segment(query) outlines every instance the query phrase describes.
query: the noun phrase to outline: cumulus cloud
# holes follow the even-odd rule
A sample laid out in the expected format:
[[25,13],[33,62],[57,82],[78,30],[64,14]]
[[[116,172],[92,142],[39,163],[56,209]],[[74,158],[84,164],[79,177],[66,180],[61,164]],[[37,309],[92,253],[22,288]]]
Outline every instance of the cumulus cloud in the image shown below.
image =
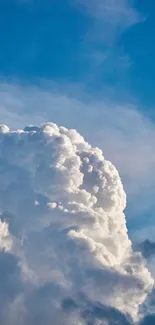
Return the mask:
[[128,236],[124,211],[126,204],[126,196],[118,172],[112,164],[105,159],[101,150],[88,144],[81,135],[74,130],[60,127],[52,123],[47,123],[39,127],[31,125],[13,132],[3,124],[0,129],[0,211],[1,215],[0,232],[0,267],[2,271],[3,287],[7,297],[3,302],[0,314],[1,324],[17,324],[25,325],[38,324],[73,325],[104,324],[112,325],[116,322],[123,325],[139,319],[141,315],[139,308],[144,302],[154,283],[141,254],[133,251],[131,242]]
[[[114,162],[119,170],[124,183],[125,188],[128,194],[128,199],[130,210],[129,217],[137,221],[136,216],[143,218],[142,214],[149,213],[149,218],[151,225],[154,224],[154,218],[150,221],[150,213],[154,208],[154,190],[155,176],[154,172],[155,158],[155,148],[154,144],[155,130],[155,123],[140,111],[142,107],[130,105],[126,102],[121,104],[116,100],[112,100],[108,101],[105,92],[99,101],[95,96],[84,92],[82,86],[74,85],[61,86],[54,83],[41,83],[40,87],[30,85],[24,87],[20,84],[14,83],[10,84],[3,82],[0,85],[0,118],[2,123],[9,125],[14,128],[24,127],[24,125],[29,123],[40,124],[48,120],[54,120],[56,123],[75,128],[85,136],[94,146],[99,145],[104,151],[104,155]],[[97,124],[97,128],[93,127]]]

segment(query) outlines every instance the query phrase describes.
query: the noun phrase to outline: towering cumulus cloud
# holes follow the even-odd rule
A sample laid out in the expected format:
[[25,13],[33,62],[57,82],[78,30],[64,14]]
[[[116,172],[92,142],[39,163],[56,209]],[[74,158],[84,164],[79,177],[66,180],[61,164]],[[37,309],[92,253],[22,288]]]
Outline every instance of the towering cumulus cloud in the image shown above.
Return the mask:
[[0,228],[0,273],[1,277],[0,292],[0,323],[4,325],[33,325],[37,324],[54,325],[129,324],[139,318],[139,308],[152,288],[153,281],[146,267],[145,262],[140,253],[134,253],[127,232],[125,217],[123,211],[126,205],[126,198],[118,172],[110,162],[105,160],[100,149],[91,147],[75,130],[69,130],[52,123],[48,123],[40,127],[29,126],[22,130],[12,131],[6,126],[1,126],[0,131],[0,211],[1,215]]

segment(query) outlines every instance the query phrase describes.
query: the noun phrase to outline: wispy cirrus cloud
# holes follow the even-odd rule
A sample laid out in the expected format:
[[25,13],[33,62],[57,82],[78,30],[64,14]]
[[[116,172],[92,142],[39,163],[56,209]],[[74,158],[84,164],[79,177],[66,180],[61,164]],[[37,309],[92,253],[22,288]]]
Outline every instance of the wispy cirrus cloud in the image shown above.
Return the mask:
[[91,31],[91,37],[98,41],[106,41],[109,45],[113,45],[116,41],[120,34],[122,34],[125,30],[138,23],[142,20],[140,13],[136,10],[134,6],[134,2],[130,0],[117,0],[119,1],[111,0],[97,0],[99,1],[91,0],[72,0],[79,8],[93,19],[93,28]]
[[97,0],[99,1],[91,0],[75,0],[75,2],[80,4],[84,7],[86,8],[88,13],[95,18],[100,19],[102,19],[109,22],[109,23],[119,25],[117,24],[122,23],[125,25],[130,25],[136,22],[138,17],[136,10],[133,7],[133,1],[129,0],[118,0],[117,2],[113,0]]
[[82,13],[88,17],[90,21],[86,32],[83,37],[83,43],[85,47],[85,51],[82,55],[86,55],[87,60],[90,64],[90,71],[87,82],[95,84],[99,79],[109,80],[107,79],[113,80],[118,79],[114,82],[114,86],[127,76],[123,74],[132,66],[133,62],[128,53],[121,44],[122,38],[126,31],[134,27],[138,24],[144,22],[145,18],[136,8],[134,0],[97,0],[99,1],[91,0],[70,0],[70,2],[78,8]]

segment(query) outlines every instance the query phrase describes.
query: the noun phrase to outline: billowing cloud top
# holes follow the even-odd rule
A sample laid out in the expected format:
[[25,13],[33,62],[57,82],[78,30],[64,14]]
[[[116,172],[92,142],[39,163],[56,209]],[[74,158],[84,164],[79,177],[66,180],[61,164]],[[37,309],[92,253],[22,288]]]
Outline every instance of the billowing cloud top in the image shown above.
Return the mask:
[[113,324],[113,317],[119,319],[119,324],[128,324],[128,320],[124,321],[123,314],[128,315],[135,321],[139,316],[139,308],[152,288],[153,280],[140,253],[133,252],[131,242],[128,237],[124,212],[126,204],[126,196],[118,172],[110,162],[105,160],[100,149],[91,147],[75,130],[69,130],[48,122],[40,127],[29,126],[22,130],[12,131],[6,126],[0,126],[0,211],[1,215],[0,230],[0,259],[1,279],[4,279],[0,296],[2,304],[0,314],[0,320],[3,325],[14,324],[24,325],[35,324],[73,325],[98,324]]

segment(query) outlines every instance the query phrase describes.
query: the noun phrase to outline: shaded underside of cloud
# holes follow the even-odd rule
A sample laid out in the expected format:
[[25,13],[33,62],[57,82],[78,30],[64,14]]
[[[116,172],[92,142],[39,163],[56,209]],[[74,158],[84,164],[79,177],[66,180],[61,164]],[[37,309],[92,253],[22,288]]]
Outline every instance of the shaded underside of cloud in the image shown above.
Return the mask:
[[125,216],[123,212],[126,205],[126,196],[118,173],[114,166],[105,159],[101,150],[88,144],[81,135],[74,130],[60,127],[52,123],[47,123],[39,127],[31,125],[13,132],[3,124],[0,129],[0,211],[1,215],[0,232],[0,265],[3,282],[3,298],[0,314],[1,323],[25,325],[46,324],[80,325],[101,324],[129,324],[142,316],[139,308],[143,304],[153,285],[153,280],[140,253],[133,252],[132,245],[127,232]]

